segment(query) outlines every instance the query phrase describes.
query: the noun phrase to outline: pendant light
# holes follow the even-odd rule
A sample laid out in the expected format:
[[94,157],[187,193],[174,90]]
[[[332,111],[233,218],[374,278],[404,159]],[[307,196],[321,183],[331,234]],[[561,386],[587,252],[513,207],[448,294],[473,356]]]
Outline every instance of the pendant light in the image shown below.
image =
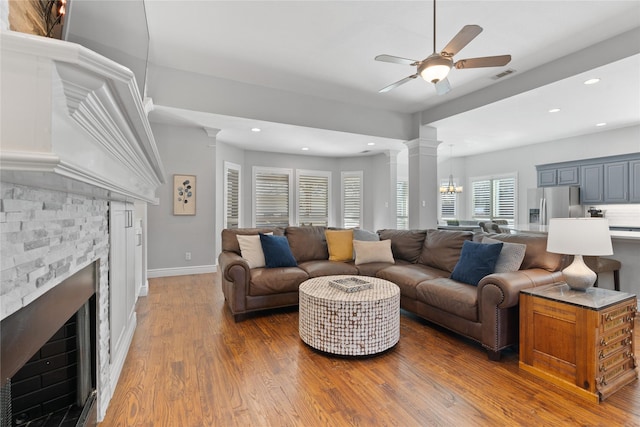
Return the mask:
[[453,194],[460,193],[464,190],[462,186],[455,186],[453,180],[453,154],[452,156],[453,150],[453,146],[454,145],[450,144],[450,171],[448,183],[446,186],[440,186],[439,190],[441,194]]

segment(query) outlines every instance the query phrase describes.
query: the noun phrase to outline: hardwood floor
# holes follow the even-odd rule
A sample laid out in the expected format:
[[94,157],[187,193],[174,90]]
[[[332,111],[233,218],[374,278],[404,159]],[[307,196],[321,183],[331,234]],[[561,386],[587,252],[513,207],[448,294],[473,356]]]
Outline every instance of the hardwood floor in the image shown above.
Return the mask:
[[400,342],[388,352],[372,358],[341,358],[315,352],[298,339],[298,310],[273,312],[236,323],[223,303],[223,296],[214,274],[151,279],[148,296],[138,302],[138,327],[113,398],[101,426],[344,426],[508,426],[512,425],[561,426],[565,425],[640,426],[640,386],[637,379],[600,404],[589,403],[519,369],[517,352],[508,352],[500,362],[490,362],[480,346],[416,318],[402,314]]

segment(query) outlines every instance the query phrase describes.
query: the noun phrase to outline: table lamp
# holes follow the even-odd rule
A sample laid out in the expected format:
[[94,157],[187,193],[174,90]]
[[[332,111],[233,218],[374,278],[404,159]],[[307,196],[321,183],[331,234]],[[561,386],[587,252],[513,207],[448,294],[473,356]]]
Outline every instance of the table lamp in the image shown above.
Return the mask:
[[548,232],[547,251],[561,254],[574,255],[574,262],[562,271],[566,282],[572,288],[578,290],[586,290],[594,285],[597,275],[584,263],[583,255],[590,256],[612,255],[613,251],[608,223],[606,218],[552,218],[549,223]]

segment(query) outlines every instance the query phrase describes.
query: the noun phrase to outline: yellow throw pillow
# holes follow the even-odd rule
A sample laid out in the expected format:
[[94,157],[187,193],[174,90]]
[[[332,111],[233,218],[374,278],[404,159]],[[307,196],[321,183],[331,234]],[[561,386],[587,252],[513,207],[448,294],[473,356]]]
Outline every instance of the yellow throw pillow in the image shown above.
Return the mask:
[[353,230],[349,229],[350,230],[325,230],[325,234],[327,242],[329,254],[329,260],[336,261],[349,261],[353,260]]

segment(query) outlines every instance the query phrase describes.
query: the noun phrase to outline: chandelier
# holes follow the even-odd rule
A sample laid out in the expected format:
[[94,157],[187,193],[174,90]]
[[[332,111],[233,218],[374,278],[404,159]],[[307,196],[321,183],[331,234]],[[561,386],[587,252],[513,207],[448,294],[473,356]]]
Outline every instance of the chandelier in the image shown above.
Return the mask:
[[453,146],[451,143],[450,148],[450,172],[448,181],[447,185],[438,187],[441,194],[454,194],[463,192],[463,186],[454,186],[453,176],[452,171],[453,173],[453,155],[452,157],[453,150]]

